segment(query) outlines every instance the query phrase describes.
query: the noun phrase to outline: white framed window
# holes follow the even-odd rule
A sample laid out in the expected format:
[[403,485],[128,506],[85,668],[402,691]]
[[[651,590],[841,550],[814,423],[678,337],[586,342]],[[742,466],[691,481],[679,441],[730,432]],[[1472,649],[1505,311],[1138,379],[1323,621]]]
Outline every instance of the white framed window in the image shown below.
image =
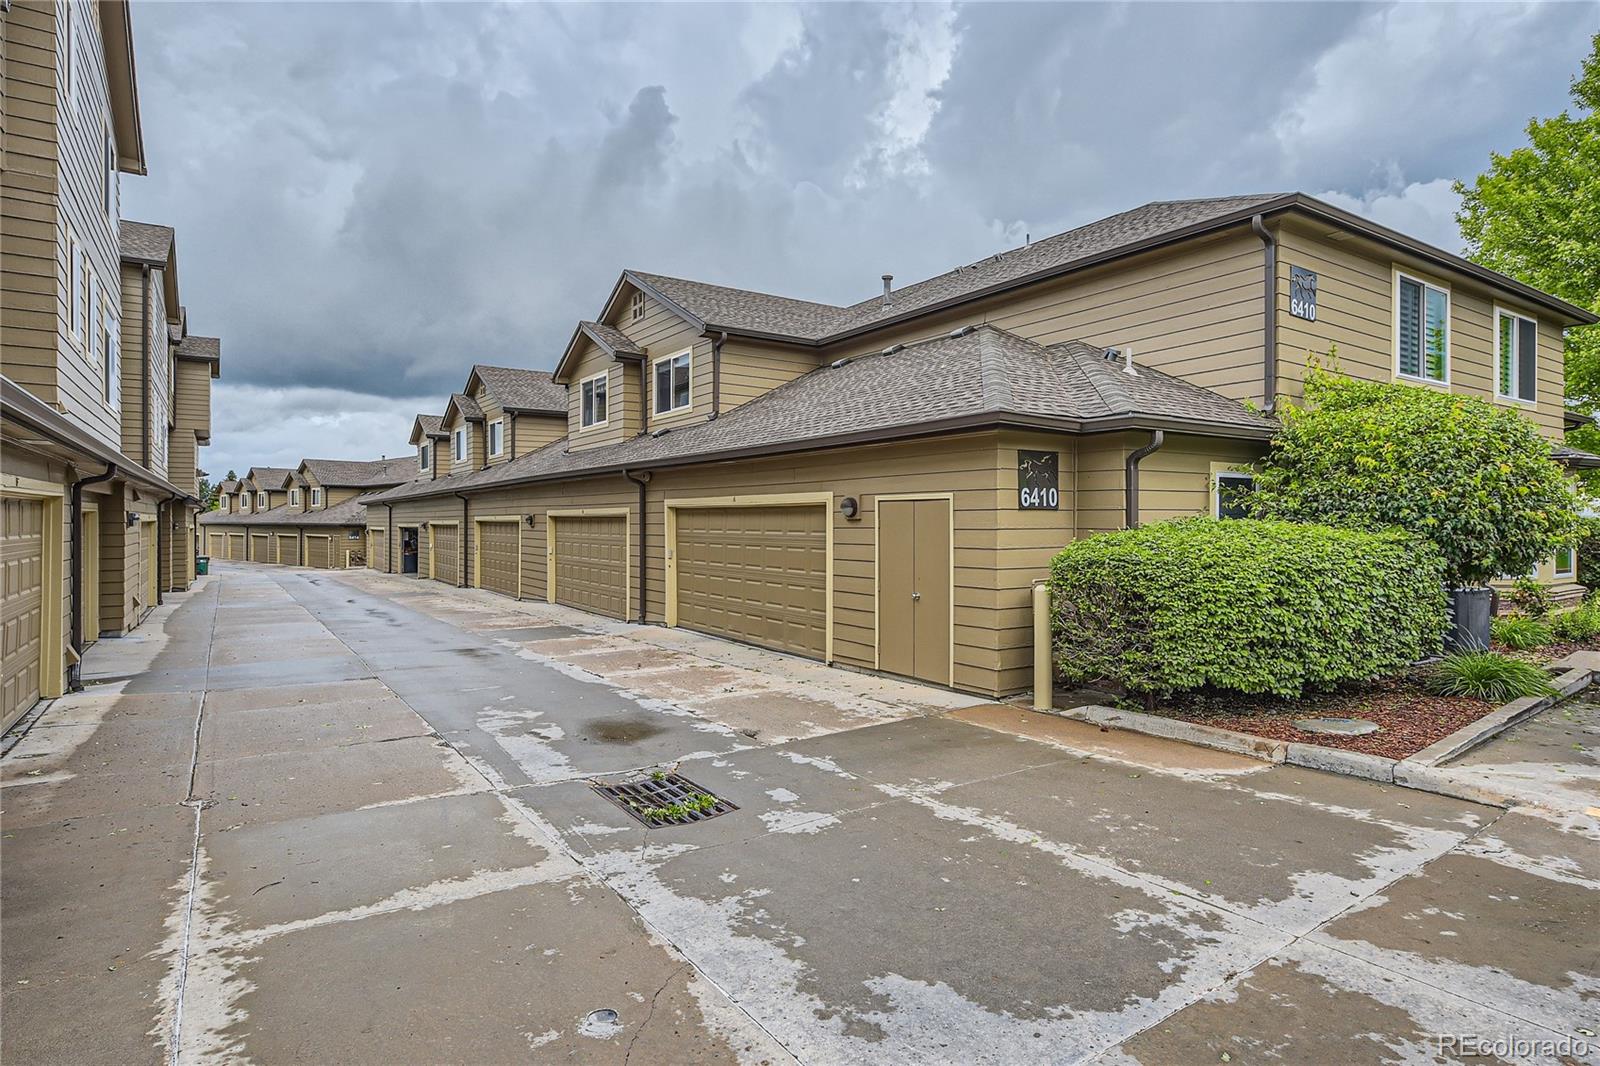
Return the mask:
[[493,457],[501,456],[503,449],[503,420],[495,420],[487,424],[487,442],[488,454]]
[[604,372],[581,382],[580,386],[581,396],[580,428],[589,428],[604,425],[607,421],[607,394],[608,374]]
[[113,212],[116,177],[116,162],[115,143],[108,127],[103,129],[103,138],[105,151],[103,189],[103,206],[106,217],[115,225]]
[[246,491],[241,491],[238,495],[238,510],[241,514],[250,512],[250,494]]
[[653,367],[654,391],[654,413],[659,415],[687,409],[691,406],[691,383],[692,349],[654,361]]
[[301,504],[299,488],[290,488],[288,492],[288,502],[291,507],[297,507]]
[[467,456],[466,427],[462,427],[455,429],[452,436],[453,444],[452,458],[456,462],[464,462]]
[[1537,391],[1537,320],[1496,307],[1496,394],[1498,398],[1529,403],[1535,402]]
[[636,322],[641,320],[645,317],[646,309],[645,298],[643,292],[635,291],[630,298],[630,320]]
[[269,501],[267,492],[258,492],[256,496],[256,507],[258,511],[263,511],[269,509]]
[[1212,498],[1212,516],[1218,519],[1237,519],[1250,517],[1243,500],[1254,490],[1254,480],[1251,474],[1241,471],[1218,470],[1214,475]]
[[69,336],[75,341],[81,343],[83,337],[80,327],[83,316],[83,308],[86,295],[83,289],[84,274],[83,269],[83,253],[75,238],[69,235],[68,240],[68,276],[67,283],[69,292],[68,311],[70,320],[68,327]]
[[323,500],[323,491],[321,487],[314,486],[309,489],[309,502],[311,507],[321,507]]
[[1449,381],[1450,321],[1450,291],[1442,286],[1396,271],[1395,276],[1395,328],[1396,372],[1399,377],[1446,385]]
[[428,443],[423,443],[419,448],[419,468],[425,471],[430,469],[431,448]]
[[64,33],[64,75],[69,103],[76,105],[76,84],[74,73],[76,65],[74,61],[75,54],[74,17],[74,3],[68,2],[65,6]]
[[103,400],[108,405],[115,405],[118,396],[119,372],[119,355],[118,326],[115,316],[115,306],[108,297],[104,307],[100,327],[101,336],[100,349]]
[[229,496],[225,495],[218,495],[218,507],[219,513],[225,514],[230,512],[230,505],[231,501]]
[[1576,550],[1569,544],[1558,549],[1554,557],[1554,576],[1559,579],[1570,579],[1576,577]]

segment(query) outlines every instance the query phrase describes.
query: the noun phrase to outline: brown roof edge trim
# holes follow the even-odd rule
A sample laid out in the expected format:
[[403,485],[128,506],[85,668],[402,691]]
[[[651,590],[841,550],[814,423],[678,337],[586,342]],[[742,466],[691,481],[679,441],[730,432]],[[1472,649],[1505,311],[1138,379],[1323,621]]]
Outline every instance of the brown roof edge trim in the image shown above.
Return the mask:
[[766,446],[701,453],[655,461],[643,460],[605,465],[588,470],[559,472],[472,486],[462,491],[456,485],[380,503],[398,503],[453,494],[458,491],[479,492],[501,491],[526,485],[614,475],[628,471],[658,470],[834,449],[864,444],[891,443],[993,429],[1045,430],[1084,436],[1138,429],[1159,429],[1180,434],[1238,440],[1269,441],[1275,432],[1270,428],[1251,429],[1217,423],[1136,416],[1116,416],[1104,419],[1070,420],[1032,416],[987,413],[901,427],[807,439]]

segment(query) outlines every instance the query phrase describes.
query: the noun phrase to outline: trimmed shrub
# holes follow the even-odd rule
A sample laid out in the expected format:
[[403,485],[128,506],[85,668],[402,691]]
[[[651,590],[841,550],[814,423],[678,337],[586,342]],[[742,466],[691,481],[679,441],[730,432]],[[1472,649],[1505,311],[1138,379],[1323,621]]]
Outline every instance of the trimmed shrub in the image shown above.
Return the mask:
[[1472,397],[1398,383],[1357,381],[1318,369],[1305,382],[1306,405],[1285,404],[1278,414],[1283,427],[1260,465],[1246,504],[1256,517],[1314,522],[1368,529],[1401,528],[1434,541],[1447,561],[1446,577],[1453,587],[1481,584],[1500,574],[1523,574],[1577,537],[1579,503],[1562,468],[1551,460],[1550,443],[1521,412]]
[[1516,579],[1507,599],[1515,610],[1527,616],[1535,618],[1543,618],[1549,615],[1555,605],[1549,587],[1541,584],[1532,577],[1524,576]]
[[1554,634],[1552,626],[1545,621],[1522,614],[1508,614],[1491,620],[1491,632],[1494,640],[1504,646],[1514,650],[1526,650],[1543,646],[1551,642]]
[[1427,681],[1429,689],[1439,695],[1476,697],[1498,704],[1529,696],[1553,695],[1556,690],[1547,672],[1537,664],[1488,651],[1456,653],[1446,656],[1428,672]]
[[1567,641],[1578,641],[1590,639],[1600,635],[1600,605],[1587,600],[1584,604],[1573,608],[1554,612],[1548,620],[1554,637]]
[[1377,533],[1290,522],[1188,518],[1088,537],[1070,544],[1053,560],[1051,580],[1055,663],[1065,679],[1078,682],[1112,682],[1131,692],[1164,694],[1207,687],[1293,697],[1307,689],[1384,676],[1438,651],[1446,625],[1443,559],[1427,540],[1392,530]]

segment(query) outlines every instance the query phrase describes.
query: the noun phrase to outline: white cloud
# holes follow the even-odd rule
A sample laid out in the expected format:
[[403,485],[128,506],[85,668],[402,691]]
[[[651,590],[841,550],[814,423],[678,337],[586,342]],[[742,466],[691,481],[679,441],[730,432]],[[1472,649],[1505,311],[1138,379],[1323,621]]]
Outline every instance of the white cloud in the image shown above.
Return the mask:
[[1428,182],[1413,182],[1394,192],[1376,191],[1359,197],[1336,191],[1327,191],[1317,194],[1322,199],[1393,229],[1459,255],[1462,251],[1462,239],[1454,216],[1461,203],[1449,179],[1438,179]]
[[209,472],[213,482],[221,480],[230,468],[241,474],[253,465],[295,467],[302,458],[376,459],[410,453],[408,439],[414,415],[421,412],[441,413],[443,405],[438,397],[392,399],[327,388],[303,387],[285,389],[233,384],[220,379],[213,387],[213,444],[201,451],[201,466]]

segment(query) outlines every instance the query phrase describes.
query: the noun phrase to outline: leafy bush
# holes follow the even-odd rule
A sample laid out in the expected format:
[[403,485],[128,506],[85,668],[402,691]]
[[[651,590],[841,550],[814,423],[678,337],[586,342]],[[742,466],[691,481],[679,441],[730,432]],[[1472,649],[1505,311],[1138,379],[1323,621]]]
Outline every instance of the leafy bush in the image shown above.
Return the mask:
[[1379,677],[1438,651],[1446,624],[1443,561],[1429,542],[1400,532],[1374,533],[1287,522],[1190,518],[1088,537],[1068,545],[1053,561],[1051,580],[1055,660],[1061,675],[1072,681],[1111,681],[1132,692],[1165,693],[1208,687],[1295,697],[1305,689]]
[[1541,584],[1535,578],[1524,576],[1516,579],[1508,596],[1509,601],[1518,612],[1534,618],[1545,618],[1555,606],[1549,587]]
[[1516,650],[1526,650],[1543,646],[1553,639],[1553,629],[1550,624],[1524,614],[1508,614],[1491,620],[1491,631],[1494,640],[1504,646]]
[[1600,605],[1593,602],[1586,602],[1582,605],[1569,609],[1555,612],[1550,616],[1549,621],[1554,637],[1568,641],[1578,641],[1590,639],[1600,635]]
[[1550,445],[1531,421],[1516,411],[1470,397],[1390,382],[1358,382],[1321,369],[1307,377],[1305,407],[1287,403],[1280,410],[1281,430],[1260,466],[1248,504],[1256,517],[1318,522],[1364,529],[1401,528],[1433,540],[1446,560],[1446,578],[1452,586],[1482,584],[1496,574],[1525,573],[1577,535],[1577,499],[1561,468],[1550,459]]
[[1536,664],[1487,651],[1453,653],[1434,665],[1427,678],[1429,688],[1439,695],[1477,697],[1497,704],[1524,697],[1551,695],[1556,691],[1546,671]]
[[1576,544],[1577,560],[1576,581],[1592,591],[1600,587],[1600,518],[1584,516],[1580,521],[1580,533]]

